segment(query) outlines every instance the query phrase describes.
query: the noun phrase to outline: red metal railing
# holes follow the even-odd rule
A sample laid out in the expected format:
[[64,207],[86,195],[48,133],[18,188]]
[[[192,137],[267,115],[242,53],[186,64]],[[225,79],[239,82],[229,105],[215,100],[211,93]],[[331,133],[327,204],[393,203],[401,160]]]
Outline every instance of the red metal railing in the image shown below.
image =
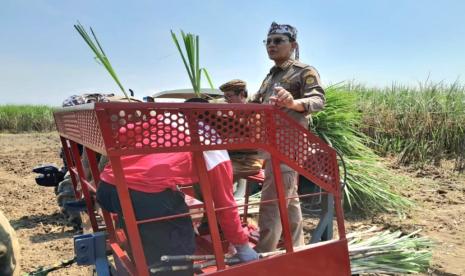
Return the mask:
[[[305,274],[321,267],[326,269],[314,275],[350,275],[347,244],[345,234],[337,160],[335,151],[320,139],[298,124],[277,108],[269,105],[243,104],[209,104],[187,103],[179,104],[165,103],[95,103],[59,110],[54,113],[57,128],[60,135],[70,169],[71,176],[76,189],[79,181],[94,231],[99,230],[92,198],[99,180],[99,174],[95,158],[95,152],[108,156],[115,176],[118,195],[120,199],[128,237],[131,246],[132,258],[128,256],[119,244],[110,214],[103,211],[103,217],[109,233],[109,242],[115,256],[128,272],[134,275],[149,275],[137,226],[141,222],[136,221],[122,167],[120,157],[126,155],[168,152],[193,152],[204,200],[204,209],[208,219],[214,254],[216,258],[218,274],[225,275],[249,270],[259,274],[276,275],[282,272],[297,272]],[[216,217],[211,194],[211,189],[202,152],[219,149],[256,149],[259,148],[270,154],[275,178],[281,222],[283,227],[284,245],[288,254],[271,258],[274,262],[266,259],[226,269]],[[339,239],[298,252],[293,252],[287,209],[281,174],[279,169],[280,163],[286,164],[334,196]],[[94,181],[93,185],[83,177],[84,173],[77,148],[78,143],[85,147]],[[303,269],[290,268],[291,264],[303,264]],[[333,262],[333,267],[324,267]]]

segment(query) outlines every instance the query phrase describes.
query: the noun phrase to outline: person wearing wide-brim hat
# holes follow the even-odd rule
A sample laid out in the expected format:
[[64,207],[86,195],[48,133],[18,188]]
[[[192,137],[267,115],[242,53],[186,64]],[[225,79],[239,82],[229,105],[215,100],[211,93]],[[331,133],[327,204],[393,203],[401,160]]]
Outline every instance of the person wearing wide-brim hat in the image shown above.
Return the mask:
[[247,84],[245,81],[238,79],[233,79],[221,85],[219,88],[224,94],[224,97],[227,103],[246,103],[247,101],[248,93],[247,88]]
[[[263,159],[259,155],[257,149],[238,149],[234,150],[228,150],[233,168],[234,178],[234,182],[237,183],[237,187],[234,193],[234,196],[239,198],[244,197],[246,190],[247,182],[246,178],[253,175],[259,174],[263,166]],[[221,85],[219,89],[224,93],[224,97],[227,103],[235,104],[246,103],[248,94],[247,88],[247,84],[245,81],[238,79],[233,79]]]
[[[275,64],[265,78],[258,92],[250,102],[275,104],[304,127],[308,129],[310,113],[321,110],[324,106],[325,100],[324,91],[320,83],[319,73],[314,68],[299,61],[299,50],[297,40],[297,31],[295,27],[288,25],[282,25],[272,22],[267,38],[264,42],[269,57]],[[260,238],[256,248],[260,252],[266,252],[275,250],[282,233],[278,204],[274,203],[265,203],[260,205],[259,218]],[[304,244],[304,238],[302,224],[302,216],[299,198],[288,199],[288,210],[293,246],[300,246]],[[261,201],[277,198],[271,162],[268,155],[265,159],[265,178],[262,190]],[[297,196],[297,185],[298,175],[296,171],[281,163],[281,170],[286,197]]]

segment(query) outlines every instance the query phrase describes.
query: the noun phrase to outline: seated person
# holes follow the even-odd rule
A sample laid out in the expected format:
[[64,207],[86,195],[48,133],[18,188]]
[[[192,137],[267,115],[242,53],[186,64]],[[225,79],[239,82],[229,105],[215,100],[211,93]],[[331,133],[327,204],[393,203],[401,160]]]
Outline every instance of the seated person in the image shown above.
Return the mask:
[[[193,154],[189,152],[177,152],[125,156],[121,157],[121,161],[133,206],[135,214],[137,220],[142,220],[190,212],[184,200],[184,194],[178,190],[177,185],[191,184],[199,182],[197,171],[193,162]],[[185,217],[140,224],[139,230],[146,260],[149,266],[159,264],[161,255],[192,255],[195,251],[194,231],[190,215]],[[215,208],[219,208],[236,205],[232,192],[232,167],[226,150],[215,150],[203,152],[212,189],[212,195]],[[258,254],[248,245],[248,233],[242,227],[237,208],[233,208],[217,212],[217,218],[225,237],[236,249],[238,258],[244,262],[258,259]],[[101,173],[101,182],[97,191],[97,200],[102,208],[110,212],[118,213],[122,219],[122,211],[115,185],[115,178],[110,164],[108,164]],[[166,275],[192,275],[192,271],[178,271]]]
[[[245,192],[246,177],[258,174],[263,166],[263,160],[259,156],[257,150],[252,150],[245,149],[241,150],[232,150],[228,151],[230,156],[233,168],[234,180],[238,185],[235,196],[239,197],[243,197]],[[235,79],[221,85],[219,88],[224,94],[225,99],[227,103],[247,103],[247,95],[246,81]]]

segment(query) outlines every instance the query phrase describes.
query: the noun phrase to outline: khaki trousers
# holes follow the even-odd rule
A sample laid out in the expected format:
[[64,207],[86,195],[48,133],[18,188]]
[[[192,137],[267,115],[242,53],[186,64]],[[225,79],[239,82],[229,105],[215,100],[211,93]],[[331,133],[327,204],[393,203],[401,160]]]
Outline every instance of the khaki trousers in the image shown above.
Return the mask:
[[[282,231],[278,202],[273,202],[271,203],[261,203],[259,211],[259,222],[260,238],[256,248],[257,252],[268,252],[276,250],[279,241],[281,237]],[[302,214],[300,206],[300,202],[298,198],[288,199],[287,204],[290,228],[293,246],[295,247],[304,245],[304,240],[302,220]],[[261,200],[277,199],[277,194],[271,160],[267,160],[265,166],[265,178],[262,189]],[[298,176],[297,172],[284,165],[281,165],[281,171],[283,180],[285,195],[286,197],[297,196],[298,185],[297,184]]]

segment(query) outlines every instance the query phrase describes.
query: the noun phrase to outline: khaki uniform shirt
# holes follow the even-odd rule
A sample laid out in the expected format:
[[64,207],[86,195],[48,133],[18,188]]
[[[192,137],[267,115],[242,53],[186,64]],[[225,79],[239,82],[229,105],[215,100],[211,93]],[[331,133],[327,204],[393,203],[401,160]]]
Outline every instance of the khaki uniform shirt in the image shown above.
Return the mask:
[[289,91],[298,102],[302,104],[305,110],[304,112],[298,112],[287,108],[283,108],[283,111],[296,120],[301,125],[308,129],[309,119],[309,114],[321,110],[323,107],[325,102],[324,91],[321,86],[319,74],[315,68],[292,59],[290,59],[279,66],[272,67],[269,73],[264,80],[258,92],[254,96],[251,101],[255,103],[270,103],[269,98],[273,95],[275,85],[280,86]]

